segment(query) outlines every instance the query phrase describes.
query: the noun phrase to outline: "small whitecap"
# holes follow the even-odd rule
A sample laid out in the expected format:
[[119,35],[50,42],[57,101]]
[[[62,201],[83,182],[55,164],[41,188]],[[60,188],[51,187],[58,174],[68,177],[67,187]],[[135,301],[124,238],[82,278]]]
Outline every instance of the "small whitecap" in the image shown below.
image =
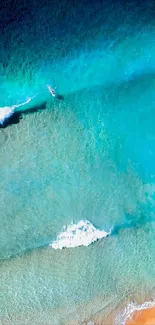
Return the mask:
[[78,224],[73,224],[63,228],[64,231],[58,235],[56,240],[51,243],[50,246],[55,249],[71,248],[81,246],[88,246],[94,242],[98,240],[108,236],[110,233],[96,228],[87,220],[82,220],[77,223]]

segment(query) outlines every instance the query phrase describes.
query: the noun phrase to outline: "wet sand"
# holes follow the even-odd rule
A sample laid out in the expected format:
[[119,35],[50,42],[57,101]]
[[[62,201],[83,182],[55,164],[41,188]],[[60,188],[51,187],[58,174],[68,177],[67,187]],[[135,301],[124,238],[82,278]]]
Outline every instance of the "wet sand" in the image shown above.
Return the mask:
[[154,308],[139,310],[141,311],[135,311],[131,317],[131,319],[126,321],[126,323],[125,325],[155,325],[155,307],[152,307]]

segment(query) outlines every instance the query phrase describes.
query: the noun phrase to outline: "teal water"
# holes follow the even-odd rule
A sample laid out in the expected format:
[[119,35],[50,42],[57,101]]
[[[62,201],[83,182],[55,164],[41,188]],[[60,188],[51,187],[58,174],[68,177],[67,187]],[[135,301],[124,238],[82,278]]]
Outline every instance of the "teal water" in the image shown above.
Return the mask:
[[[134,16],[130,12],[122,26],[116,21],[112,29],[110,37],[103,41],[103,32],[108,25],[98,22],[94,28],[94,35],[99,25],[100,33],[93,41],[87,36],[81,48],[75,48],[75,38],[70,46],[71,52],[62,53],[57,57],[53,50],[51,59],[49,58],[52,42],[49,37],[48,55],[43,47],[41,54],[41,63],[36,63],[37,52],[32,57],[34,78],[29,82],[28,77],[32,68],[26,68],[24,77],[19,82],[11,72],[1,78],[1,106],[23,101],[28,96],[37,95],[34,101],[25,107],[25,111],[46,101],[46,109],[30,114],[25,114],[19,124],[9,126],[5,129],[0,129],[0,169],[1,173],[0,202],[1,231],[0,236],[0,255],[1,259],[0,278],[0,306],[1,324],[46,324],[50,325],[87,323],[100,310],[105,313],[125,301],[135,299],[144,300],[146,295],[153,297],[155,281],[154,255],[155,251],[154,232],[155,186],[154,182],[155,172],[154,156],[155,152],[154,110],[155,104],[155,77],[154,73],[155,59],[154,27],[150,18],[141,20],[137,18],[133,31],[129,28]],[[63,230],[63,226],[75,225],[81,220],[88,220],[97,228],[108,232],[112,228],[112,235],[102,239],[87,247],[83,246],[58,250],[48,247]],[[64,95],[64,101],[59,101],[52,98],[45,88],[47,83],[58,85],[58,91]],[[109,18],[109,27],[113,18],[112,14]]]

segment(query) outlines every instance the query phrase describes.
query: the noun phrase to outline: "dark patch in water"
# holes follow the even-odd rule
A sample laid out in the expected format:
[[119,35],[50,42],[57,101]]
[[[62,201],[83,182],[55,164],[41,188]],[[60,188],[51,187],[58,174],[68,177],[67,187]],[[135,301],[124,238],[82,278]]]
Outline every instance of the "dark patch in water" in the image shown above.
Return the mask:
[[7,118],[1,126],[0,124],[0,129],[4,129],[9,126],[11,125],[18,124],[23,117],[23,115],[26,115],[35,113],[43,110],[46,109],[46,102],[45,102],[39,106],[36,106],[32,108],[25,110],[19,110],[14,112],[12,116],[11,115],[8,119]]
[[56,94],[56,99],[63,100],[64,100],[64,96],[59,94],[57,96]]

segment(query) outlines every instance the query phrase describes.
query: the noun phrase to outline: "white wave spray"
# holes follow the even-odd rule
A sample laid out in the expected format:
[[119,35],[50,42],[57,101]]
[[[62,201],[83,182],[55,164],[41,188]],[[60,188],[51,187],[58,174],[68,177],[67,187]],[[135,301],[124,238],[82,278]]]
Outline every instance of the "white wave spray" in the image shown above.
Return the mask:
[[4,121],[10,117],[12,116],[15,111],[15,109],[21,106],[23,106],[29,103],[35,96],[34,96],[30,98],[29,98],[24,102],[23,103],[10,106],[0,107],[0,124],[3,125]]
[[125,309],[123,313],[123,314],[117,316],[116,320],[115,321],[115,325],[125,325],[127,320],[129,319],[132,320],[133,313],[137,311],[140,311],[145,309],[149,309],[155,307],[155,300],[151,300],[153,301],[148,301],[143,303],[142,305],[138,305],[134,303],[130,303]]
[[106,232],[102,230],[100,230],[96,228],[87,220],[82,220],[77,223],[78,224],[73,224],[66,227],[64,227],[64,231],[58,235],[56,240],[51,243],[50,246],[55,249],[71,248],[81,246],[88,246],[94,242],[105,237],[106,237],[111,234],[111,230],[110,232]]

